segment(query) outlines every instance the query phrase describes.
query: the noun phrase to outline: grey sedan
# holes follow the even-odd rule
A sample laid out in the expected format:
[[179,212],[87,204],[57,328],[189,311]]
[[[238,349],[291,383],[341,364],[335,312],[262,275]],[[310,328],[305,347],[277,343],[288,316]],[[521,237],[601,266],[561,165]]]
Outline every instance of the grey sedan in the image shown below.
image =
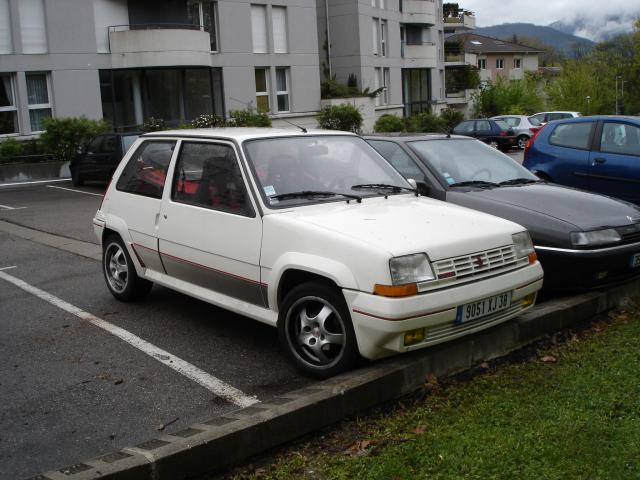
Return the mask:
[[490,117],[495,120],[502,120],[513,129],[517,139],[518,146],[520,149],[524,149],[527,142],[541,126],[540,121],[534,117],[530,117],[523,115],[501,115],[501,116]]
[[406,178],[415,180],[421,192],[429,196],[515,221],[528,229],[545,272],[545,289],[583,289],[623,281],[640,275],[640,207],[608,197],[542,181],[512,159],[479,141],[461,136],[445,135],[395,136],[376,135],[364,138]]

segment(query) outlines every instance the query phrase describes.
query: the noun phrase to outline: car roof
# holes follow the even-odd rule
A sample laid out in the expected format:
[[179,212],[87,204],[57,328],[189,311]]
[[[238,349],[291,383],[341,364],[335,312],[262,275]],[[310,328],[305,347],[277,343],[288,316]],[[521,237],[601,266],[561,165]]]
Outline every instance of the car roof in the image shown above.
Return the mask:
[[624,120],[629,121],[636,124],[640,124],[640,117],[636,116],[610,115],[594,115],[592,116],[588,116],[568,118],[555,120],[549,123],[585,122],[591,121],[612,120]]
[[413,141],[437,140],[448,139],[458,139],[471,141],[475,139],[468,136],[438,133],[431,133],[427,134],[421,133],[401,133],[379,133],[363,135],[364,140],[373,140],[377,139],[384,140]]
[[510,118],[525,118],[527,119],[531,116],[527,115],[518,115],[507,114],[503,115],[499,115],[491,117],[491,119],[497,120],[495,119]]
[[251,139],[266,138],[277,138],[294,136],[323,135],[332,135],[357,136],[351,132],[315,129],[310,129],[305,132],[299,129],[291,128],[284,128],[258,127],[254,128],[248,127],[227,127],[223,128],[212,128],[190,129],[170,130],[146,133],[143,137],[180,137],[203,138],[209,138],[233,140],[240,142]]

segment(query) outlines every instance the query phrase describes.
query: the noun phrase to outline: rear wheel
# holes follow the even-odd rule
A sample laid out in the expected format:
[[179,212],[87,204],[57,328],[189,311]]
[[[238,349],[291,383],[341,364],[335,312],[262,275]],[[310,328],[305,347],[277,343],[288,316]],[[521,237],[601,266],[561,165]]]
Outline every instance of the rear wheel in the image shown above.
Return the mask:
[[278,331],[280,342],[296,366],[306,374],[319,378],[327,378],[349,369],[355,365],[359,357],[355,335],[347,306],[341,294],[336,288],[320,282],[314,281],[297,286],[286,295],[281,306],[278,322]]
[[523,149],[524,149],[529,139],[529,137],[525,135],[520,135],[517,140],[518,144],[518,148]]
[[105,241],[103,245],[103,256],[102,260],[104,276],[108,287],[113,296],[119,300],[124,301],[133,301],[142,298],[148,294],[152,287],[153,283],[138,276],[131,258],[119,236],[111,235]]

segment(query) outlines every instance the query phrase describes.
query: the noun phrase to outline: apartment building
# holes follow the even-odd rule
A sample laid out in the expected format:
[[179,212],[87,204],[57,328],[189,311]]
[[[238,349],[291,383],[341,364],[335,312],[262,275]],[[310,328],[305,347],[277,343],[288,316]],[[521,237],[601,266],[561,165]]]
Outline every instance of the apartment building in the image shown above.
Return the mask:
[[445,106],[444,95],[444,69],[442,0],[317,0],[318,35],[321,71],[324,78],[334,77],[345,84],[351,74],[356,76],[359,88],[373,91],[382,87],[383,91],[376,99],[376,116],[388,113],[408,116],[413,113],[429,110],[437,111]]
[[133,129],[149,117],[163,118],[169,125],[178,125],[206,113],[226,114],[231,110],[253,107],[271,114],[273,119],[299,117],[310,122],[320,105],[316,4],[315,0],[257,0],[253,3],[227,0],[0,0],[0,136],[13,135],[27,137],[42,131],[42,119],[51,116],[84,116],[111,121],[115,129]]

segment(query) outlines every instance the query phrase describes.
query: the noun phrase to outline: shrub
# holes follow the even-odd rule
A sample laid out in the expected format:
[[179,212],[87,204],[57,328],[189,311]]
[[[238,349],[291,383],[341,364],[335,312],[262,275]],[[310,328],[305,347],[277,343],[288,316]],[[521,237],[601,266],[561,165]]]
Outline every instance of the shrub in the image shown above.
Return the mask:
[[388,114],[384,114],[377,120],[374,126],[374,131],[379,133],[388,132],[400,132],[404,131],[405,123],[403,119],[395,115]]
[[215,114],[202,114],[194,119],[190,124],[190,128],[205,128],[224,127],[226,122],[223,118]]
[[407,125],[406,127],[407,131],[411,132],[434,133],[441,133],[447,131],[447,124],[445,119],[429,112],[423,112],[412,116],[406,120]]
[[251,108],[248,108],[244,110],[234,110],[230,111],[230,119],[227,126],[236,127],[271,127],[271,120],[266,113],[259,113]]
[[8,138],[1,142],[0,143],[0,157],[12,157],[17,156],[22,154],[22,144],[14,138]]
[[47,151],[55,156],[57,160],[66,161],[70,161],[77,153],[80,148],[86,147],[91,140],[98,134],[109,130],[109,126],[104,120],[93,120],[83,117],[53,118],[48,118],[43,120],[43,127],[45,131],[40,138]]
[[320,112],[316,117],[320,128],[332,130],[337,130],[348,131],[356,133],[360,130],[363,120],[361,112],[352,105],[348,104],[342,104],[344,105],[328,106],[323,107]]
[[163,119],[154,117],[148,117],[144,122],[142,128],[142,132],[148,132],[161,131],[166,129],[165,123]]
[[333,79],[322,81],[321,84],[321,96],[323,99],[340,98],[344,98],[353,96],[357,96],[358,92],[357,88],[351,88],[348,86],[339,82],[335,78],[331,78]]
[[451,107],[447,107],[447,108],[441,111],[440,116],[446,124],[446,131],[448,132],[452,130],[458,124],[464,120],[464,115],[461,111]]

